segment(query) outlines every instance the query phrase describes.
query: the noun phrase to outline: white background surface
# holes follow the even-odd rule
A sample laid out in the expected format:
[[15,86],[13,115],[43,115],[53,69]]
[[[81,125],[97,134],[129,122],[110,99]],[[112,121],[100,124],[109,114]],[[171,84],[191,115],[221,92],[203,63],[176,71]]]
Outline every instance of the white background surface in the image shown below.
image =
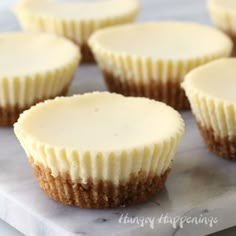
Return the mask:
[[[143,6],[143,10],[139,20],[153,20],[166,19],[189,20],[193,20],[198,22],[210,24],[210,21],[206,9],[206,0],[142,0]],[[9,10],[9,4],[16,2],[13,0],[0,0],[0,31],[7,31],[20,30],[16,20],[13,15]],[[84,70],[79,70],[76,79],[81,80],[73,88],[70,93],[77,93],[79,88],[79,93],[84,92],[91,91],[91,88],[87,82]],[[6,224],[0,221],[0,236],[17,236],[21,235],[20,233]],[[102,90],[105,88],[100,74],[98,74],[95,81],[94,87],[99,88],[97,89]],[[236,229],[232,229],[230,230],[215,234],[214,236],[231,236],[236,235]]]

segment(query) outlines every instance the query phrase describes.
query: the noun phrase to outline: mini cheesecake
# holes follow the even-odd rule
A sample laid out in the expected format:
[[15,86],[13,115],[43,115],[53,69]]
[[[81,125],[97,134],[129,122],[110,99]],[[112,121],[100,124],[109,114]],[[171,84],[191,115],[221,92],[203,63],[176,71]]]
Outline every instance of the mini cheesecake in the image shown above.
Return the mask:
[[104,27],[131,22],[136,18],[140,8],[138,0],[110,0],[88,1],[87,0],[76,2],[71,2],[51,0],[21,0],[19,4],[16,6],[15,11],[24,30],[28,31],[47,32],[56,34],[68,38],[80,46],[82,54],[82,62],[87,63],[94,61],[93,56],[88,46],[87,41],[90,35],[97,30]]
[[162,101],[179,110],[189,108],[189,104],[184,92],[180,85],[184,77],[191,69],[215,59],[231,55],[232,45],[231,40],[221,32],[213,28],[199,24],[183,22],[167,22],[151,22],[131,24],[107,28],[99,31],[92,35],[89,41],[90,46],[103,73],[108,87],[111,92],[115,92],[130,96],[142,96]]
[[235,57],[236,53],[236,5],[236,1],[234,0],[210,0],[208,6],[210,15],[214,24],[221,30],[227,34],[231,37],[234,43],[234,47],[233,54]]
[[236,71],[236,59],[221,59],[200,67],[190,72],[186,77],[183,86],[190,101],[193,113],[195,115],[199,128],[204,139],[210,150],[224,158],[232,160],[236,160],[236,94],[235,90],[236,86],[236,81],[235,77]]
[[85,208],[110,208],[130,205],[138,202],[147,200],[156,193],[161,190],[172,166],[172,161],[177,147],[184,130],[184,123],[178,112],[162,103],[144,98],[125,97],[121,95],[104,92],[94,92],[89,94],[58,98],[41,103],[24,112],[20,117],[14,128],[16,134],[25,151],[34,170],[35,175],[42,189],[52,198],[65,204],[75,205]]
[[16,32],[18,33],[0,33],[0,117],[0,126],[9,126],[16,122],[21,112],[38,102],[61,95],[66,95],[69,86],[80,59],[80,55],[78,47],[68,40],[48,34],[30,33]]

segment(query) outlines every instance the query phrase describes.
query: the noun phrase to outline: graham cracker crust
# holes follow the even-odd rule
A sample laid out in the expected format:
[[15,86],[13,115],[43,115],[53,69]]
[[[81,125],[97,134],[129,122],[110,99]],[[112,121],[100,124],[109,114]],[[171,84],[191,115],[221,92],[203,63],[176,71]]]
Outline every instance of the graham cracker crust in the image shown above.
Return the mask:
[[171,106],[177,110],[185,110],[190,108],[190,105],[184,91],[181,87],[180,82],[175,82],[169,81],[165,83],[160,81],[150,80],[147,84],[141,83],[136,83],[132,80],[127,80],[123,81],[119,78],[108,72],[104,71],[103,70],[103,74],[109,91],[113,92],[120,93],[126,96],[145,97],[156,100],[161,101]]
[[35,100],[32,105],[24,107],[20,107],[18,104],[14,106],[0,107],[0,126],[12,126],[17,120],[22,112],[28,109],[32,106],[36,104],[45,100],[54,98],[57,96],[64,96],[66,95],[68,91],[69,85],[68,85],[57,95],[47,98],[39,99]]
[[236,57],[236,36],[235,36],[230,38],[232,39],[234,45],[233,48],[232,55],[231,53],[232,57]]
[[83,208],[115,208],[129,206],[147,200],[162,189],[169,173],[170,169],[166,170],[161,176],[153,175],[146,176],[144,172],[140,172],[137,176],[131,175],[129,182],[122,182],[116,185],[109,181],[88,179],[86,184],[82,183],[80,179],[76,182],[72,181],[68,173],[62,174],[56,177],[52,177],[50,168],[45,168],[42,164],[34,163],[33,158],[29,158],[30,163],[33,167],[35,176],[38,181],[40,186],[49,197],[57,201],[67,205],[74,205]]
[[197,123],[201,134],[203,138],[209,149],[210,150],[221,157],[228,160],[236,160],[236,136],[231,136],[233,137],[227,136],[223,138],[215,135],[213,128],[209,128],[203,127],[199,122]]
[[233,48],[231,56],[234,57],[236,56],[236,37],[235,33],[227,31],[224,31],[224,33],[230,37],[233,43]]
[[87,44],[81,44],[83,45],[79,45],[81,52],[82,58],[81,63],[85,64],[94,63],[95,63],[95,60],[92,52],[90,48]]

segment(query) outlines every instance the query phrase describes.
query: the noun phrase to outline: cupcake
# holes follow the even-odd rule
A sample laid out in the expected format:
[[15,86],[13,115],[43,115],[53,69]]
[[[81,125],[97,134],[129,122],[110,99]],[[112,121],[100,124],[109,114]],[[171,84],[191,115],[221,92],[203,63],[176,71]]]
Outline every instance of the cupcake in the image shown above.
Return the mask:
[[175,22],[154,22],[152,23],[141,23],[112,27],[98,31],[90,37],[89,43],[100,67],[103,73],[108,87],[111,92],[115,92],[130,96],[142,96],[162,101],[178,110],[189,108],[189,104],[184,92],[180,85],[186,73],[192,69],[200,65],[215,59],[229,56],[232,49],[232,43],[229,38],[219,31],[209,27],[193,23]]
[[236,59],[221,59],[195,69],[188,74],[183,84],[185,90],[191,104],[192,111],[196,118],[199,129],[209,149],[220,156],[227,159],[236,160],[236,95],[235,91],[236,85],[236,81],[235,77],[236,71]]
[[210,15],[214,24],[220,29],[230,36],[234,43],[234,46],[233,55],[236,55],[236,46],[235,48],[236,42],[236,5],[234,0],[210,0],[209,3],[209,7],[208,5]]
[[42,189],[53,199],[65,204],[75,205],[85,208],[111,208],[130,205],[138,202],[147,200],[162,188],[168,175],[176,149],[184,129],[183,121],[178,113],[173,109],[162,103],[144,98],[125,97],[121,95],[104,92],[94,92],[89,94],[58,98],[41,103],[24,112],[20,117],[14,128],[16,134],[25,151],[34,170],[35,175]]
[[16,122],[20,113],[38,102],[61,95],[66,95],[66,93],[78,64],[80,56],[78,47],[68,40],[51,35],[35,33],[26,33],[18,32],[16,33],[1,33],[0,36],[0,106],[0,126],[9,126]]
[[88,46],[87,41],[90,35],[95,31],[101,28],[118,24],[121,24],[133,21],[137,15],[139,10],[139,4],[138,0],[102,0],[95,2],[88,2],[85,0],[83,2],[73,3],[44,0],[22,0],[16,8],[16,12],[23,29],[27,31],[36,31],[53,33],[68,38],[80,46],[82,55],[82,62],[88,63],[94,61],[93,56]]

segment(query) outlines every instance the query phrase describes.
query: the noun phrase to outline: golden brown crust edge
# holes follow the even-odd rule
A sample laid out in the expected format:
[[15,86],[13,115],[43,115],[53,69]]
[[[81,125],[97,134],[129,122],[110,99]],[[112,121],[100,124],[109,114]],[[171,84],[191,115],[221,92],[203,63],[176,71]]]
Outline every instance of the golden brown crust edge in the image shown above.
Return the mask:
[[19,116],[23,111],[29,109],[31,105],[32,106],[38,103],[48,99],[51,99],[58,96],[63,96],[67,95],[67,94],[69,86],[68,84],[61,92],[54,96],[49,97],[35,100],[30,106],[20,107],[19,105],[3,107],[0,106],[0,126],[11,126],[16,122],[19,117]]
[[233,48],[231,56],[235,57],[236,55],[236,34],[234,33],[229,31],[225,31],[221,29],[224,33],[230,37],[233,43]]
[[79,45],[81,52],[82,57],[81,62],[82,64],[86,64],[95,63],[95,60],[92,52],[90,48],[87,44],[81,44],[83,45]]
[[176,82],[168,81],[164,83],[160,81],[151,80],[147,83],[136,83],[132,80],[123,80],[106,71],[103,71],[104,78],[107,86],[110,92],[114,92],[122,94],[126,96],[145,97],[163,102],[177,110],[185,110],[190,109],[190,105],[184,91],[181,87],[180,82]]
[[223,158],[229,160],[236,160],[236,136],[230,137],[231,136],[222,137],[215,135],[213,128],[207,128],[203,126],[198,122],[198,124],[197,122],[201,134],[210,151],[214,152],[214,153]]
[[57,201],[67,205],[74,205],[83,208],[113,208],[124,207],[148,200],[151,197],[162,189],[165,183],[170,170],[170,168],[165,171],[161,176],[153,175],[146,176],[146,174],[142,172],[137,176],[131,175],[129,181],[120,183],[116,185],[109,181],[88,179],[86,185],[79,180],[76,182],[72,181],[69,174],[58,175],[57,177],[52,177],[50,168],[46,168],[41,164],[34,162],[33,158],[29,158],[30,163],[33,168],[35,176],[38,181],[40,186],[49,197]]

